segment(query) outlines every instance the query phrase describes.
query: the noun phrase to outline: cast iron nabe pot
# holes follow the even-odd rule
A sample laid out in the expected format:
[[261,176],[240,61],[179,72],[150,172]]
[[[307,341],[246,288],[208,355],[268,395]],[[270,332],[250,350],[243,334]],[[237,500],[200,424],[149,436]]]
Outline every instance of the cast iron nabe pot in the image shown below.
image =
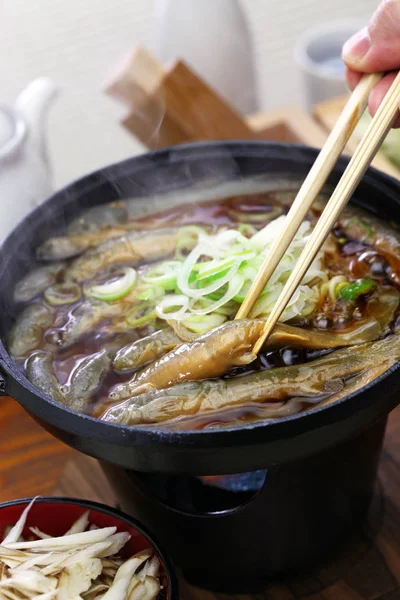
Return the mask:
[[[35,265],[34,250],[45,239],[63,231],[65,225],[85,208],[127,197],[149,197],[194,186],[201,193],[229,181],[232,194],[239,193],[251,177],[257,184],[269,182],[270,189],[290,186],[303,180],[315,159],[317,151],[306,147],[258,142],[221,142],[176,147],[133,158],[89,175],[58,192],[24,219],[5,241],[0,250],[0,369],[3,377],[1,393],[12,396],[50,432],[69,445],[108,464],[107,471],[121,491],[122,506],[149,525],[177,563],[201,582],[218,579],[225,590],[223,575],[238,574],[246,578],[298,567],[319,557],[364,517],[371,496],[387,415],[399,402],[400,376],[398,363],[362,390],[332,404],[290,417],[217,430],[195,431],[164,431],[160,429],[112,425],[69,410],[33,387],[8,355],[5,342],[18,307],[12,303],[12,291],[17,281]],[[268,472],[264,486],[246,505],[227,511],[217,509],[208,514],[187,514],[165,503],[139,473],[210,475],[242,472],[266,468]],[[354,197],[355,202],[384,218],[400,222],[400,183],[371,168],[365,176]],[[340,159],[328,183],[335,186],[346,166],[347,159]],[[130,484],[122,485],[123,472],[119,467],[129,471]]]

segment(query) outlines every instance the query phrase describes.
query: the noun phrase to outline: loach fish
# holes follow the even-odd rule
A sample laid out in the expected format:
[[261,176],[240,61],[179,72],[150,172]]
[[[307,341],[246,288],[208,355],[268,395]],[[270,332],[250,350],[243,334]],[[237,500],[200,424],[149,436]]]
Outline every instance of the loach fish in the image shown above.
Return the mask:
[[[128,425],[143,424],[154,424],[230,408],[241,405],[270,402],[276,402],[278,412],[281,408],[280,403],[292,398],[304,398],[304,402],[312,402],[312,398],[321,399],[321,394],[333,393],[339,396],[347,379],[363,373],[369,369],[377,369],[382,362],[388,368],[400,359],[400,335],[393,336],[358,346],[356,352],[351,348],[340,349],[306,364],[281,367],[226,380],[211,380],[185,382],[166,389],[149,391],[124,401],[108,409],[101,418],[109,422]],[[268,416],[274,416],[273,412]]]
[[85,358],[76,368],[73,372],[71,377],[66,396],[66,404],[71,408],[79,412],[84,412],[92,395],[98,388],[110,368],[111,360],[107,350],[104,349],[99,352]]
[[65,267],[65,263],[58,263],[54,264],[42,266],[30,272],[21,280],[16,284],[14,291],[14,302],[27,302],[31,300],[36,296],[44,291],[48,287],[55,283],[57,276]]
[[[342,333],[332,333],[306,329],[285,324],[278,324],[264,347],[264,350],[288,346],[293,348],[318,349],[332,348],[353,345],[375,339],[381,335],[382,327],[374,317],[359,323],[349,331]],[[133,371],[153,361],[182,344],[182,340],[173,332],[168,330],[162,330],[126,345],[118,351],[113,362],[113,368],[118,372]],[[243,324],[246,328],[250,321]]]
[[123,236],[130,228],[116,227],[111,228],[92,233],[74,234],[75,235],[53,237],[47,240],[37,249],[36,254],[37,258],[44,261],[59,260],[76,257],[88,249],[93,248],[111,239]]
[[90,400],[91,396],[99,386],[110,368],[111,360],[106,349],[87,357],[81,361],[72,374],[69,385],[61,386],[57,379],[53,367],[53,359],[51,353],[39,350],[33,353],[26,362],[26,374],[30,382],[40,390],[66,406],[78,412],[84,412]]
[[135,341],[123,347],[117,352],[113,361],[113,368],[117,371],[123,372],[135,370],[144,365],[155,360],[181,343],[180,338],[172,331],[168,329],[163,329],[145,337]]
[[[160,389],[188,380],[208,379],[221,376],[229,372],[233,367],[250,363],[255,357],[250,351],[262,332],[265,320],[232,320],[199,337],[195,341],[181,344],[167,354],[163,356],[135,375],[131,380],[115,386],[110,394],[110,400],[117,401],[141,392],[143,385],[149,385],[153,388]],[[325,349],[358,344],[374,340],[383,334],[399,303],[399,293],[395,290],[390,289],[385,294],[373,296],[374,314],[345,332],[339,333],[320,332],[279,323],[267,341],[264,349],[280,348],[285,346],[309,349]],[[375,318],[375,311],[379,317]]]
[[75,257],[87,249],[90,245],[88,235],[77,235],[75,236],[59,236],[48,239],[37,248],[36,253],[36,257],[40,260],[46,261],[61,260]]
[[136,374],[130,381],[115,386],[110,394],[110,399],[114,401],[129,397],[139,392],[143,385],[149,385],[153,388],[163,388],[185,380],[214,378],[228,372],[235,366],[247,364],[256,358],[251,352],[252,346],[258,338],[264,325],[264,321],[248,320],[243,327],[243,321],[232,321],[214,329],[192,342],[181,344],[173,350]]
[[37,348],[41,342],[44,330],[52,324],[54,316],[53,312],[50,308],[43,304],[35,303],[26,307],[24,311],[18,316],[9,336],[8,345],[10,352],[14,357],[20,357],[25,356],[31,351]]
[[29,381],[40,390],[59,402],[63,404],[67,404],[65,396],[57,379],[53,369],[53,359],[51,353],[39,350],[33,353],[26,362],[26,374]]
[[126,309],[126,303],[122,301],[111,303],[94,300],[86,300],[76,307],[70,312],[68,321],[60,330],[60,338],[59,342],[61,346],[71,345],[84,335],[91,332],[105,320],[120,314]]
[[81,234],[97,232],[104,228],[122,225],[128,220],[128,212],[126,202],[122,200],[118,200],[116,201],[95,206],[85,211],[70,223],[68,227],[68,234]]
[[[158,230],[141,232],[130,232],[121,237],[110,239],[97,247],[88,250],[79,257],[75,259],[66,271],[66,279],[80,282],[93,277],[96,273],[101,272],[113,265],[126,263],[137,264],[145,260],[149,261],[167,257],[174,252],[178,238],[179,228],[167,228]],[[197,239],[193,238],[193,246]]]

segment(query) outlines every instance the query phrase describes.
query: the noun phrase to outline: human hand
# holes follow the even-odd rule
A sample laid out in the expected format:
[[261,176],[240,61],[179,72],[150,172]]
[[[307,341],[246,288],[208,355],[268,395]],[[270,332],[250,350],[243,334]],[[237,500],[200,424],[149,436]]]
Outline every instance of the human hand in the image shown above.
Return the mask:
[[[369,111],[374,115],[383,98],[391,85],[400,67],[400,0],[383,0],[373,16],[368,26],[364,28],[347,41],[343,47],[342,56],[346,66],[346,76],[350,89],[354,88],[364,73],[379,72],[388,72],[372,91],[369,100]],[[400,127],[400,116],[394,122],[394,127]]]

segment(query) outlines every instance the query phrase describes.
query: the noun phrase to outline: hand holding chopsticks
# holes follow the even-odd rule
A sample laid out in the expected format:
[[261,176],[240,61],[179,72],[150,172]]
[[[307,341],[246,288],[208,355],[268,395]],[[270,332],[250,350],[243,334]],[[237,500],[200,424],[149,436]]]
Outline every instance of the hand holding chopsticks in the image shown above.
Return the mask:
[[[254,347],[253,352],[258,353],[278,321],[291,298],[325,241],[341,211],[347,203],[389,131],[400,105],[400,72],[393,83],[355,152],[313,231],[298,261],[265,324],[263,332]],[[376,74],[365,76],[355,90],[299,192],[288,214],[285,228],[281,236],[273,246],[269,255],[264,262],[239,311],[236,318],[243,318],[248,315],[291,242],[306,214],[325,182],[332,168],[344,147],[367,104],[369,92],[381,76]]]

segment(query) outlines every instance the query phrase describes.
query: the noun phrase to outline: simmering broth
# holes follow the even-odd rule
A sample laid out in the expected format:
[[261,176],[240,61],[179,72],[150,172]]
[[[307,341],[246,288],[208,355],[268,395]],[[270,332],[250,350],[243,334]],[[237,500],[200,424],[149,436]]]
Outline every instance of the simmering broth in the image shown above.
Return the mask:
[[361,387],[389,368],[400,356],[400,341],[396,330],[400,293],[400,233],[392,226],[355,207],[348,207],[343,213],[283,315],[281,321],[257,358],[251,351],[269,313],[302,250],[323,207],[322,199],[316,203],[247,320],[232,320],[273,241],[281,232],[285,214],[295,193],[281,191],[226,198],[212,202],[183,205],[140,218],[131,218],[125,201],[96,207],[72,222],[65,236],[47,240],[36,252],[43,265],[20,281],[14,292],[15,300],[25,304],[9,336],[9,352],[36,386],[70,408],[118,423],[179,429],[219,427],[292,414],[325,402],[332,402]]

